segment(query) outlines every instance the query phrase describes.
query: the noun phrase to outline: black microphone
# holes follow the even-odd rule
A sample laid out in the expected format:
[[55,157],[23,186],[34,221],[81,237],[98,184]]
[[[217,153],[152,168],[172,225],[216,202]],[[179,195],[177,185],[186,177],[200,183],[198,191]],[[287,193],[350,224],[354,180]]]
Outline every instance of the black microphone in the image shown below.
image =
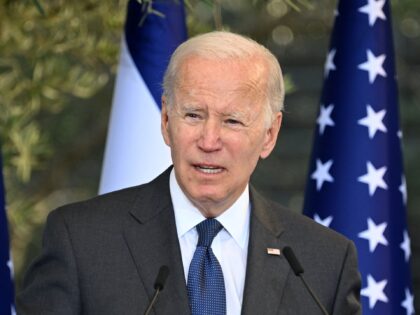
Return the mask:
[[288,247],[284,247],[282,251],[284,256],[288,262],[291,268],[295,274],[297,276],[301,279],[304,285],[321,310],[324,315],[329,315],[325,308],[320,301],[314,292],[305,280],[303,276],[304,270],[303,268],[296,257],[292,249],[293,248],[286,246]]
[[159,270],[158,274],[155,281],[154,286],[155,292],[151,301],[149,305],[144,314],[144,315],[148,315],[150,312],[154,304],[156,303],[158,295],[164,288],[167,278],[169,274],[169,269],[166,265],[162,265]]

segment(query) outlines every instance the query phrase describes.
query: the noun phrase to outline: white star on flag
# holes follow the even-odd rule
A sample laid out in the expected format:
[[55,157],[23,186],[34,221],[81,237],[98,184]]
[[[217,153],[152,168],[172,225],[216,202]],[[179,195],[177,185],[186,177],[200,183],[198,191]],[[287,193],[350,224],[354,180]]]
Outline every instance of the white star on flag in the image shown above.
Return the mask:
[[411,243],[407,230],[405,230],[403,234],[403,241],[400,245],[400,248],[404,251],[405,261],[408,262],[411,255]]
[[411,294],[409,289],[407,287],[405,290],[405,298],[401,304],[402,307],[406,309],[406,315],[410,315],[415,314],[414,309],[414,296]]
[[333,160],[328,160],[328,161],[324,163],[319,159],[317,159],[316,162],[316,168],[315,172],[312,173],[311,178],[312,179],[316,180],[316,186],[318,191],[322,188],[323,184],[326,180],[328,182],[333,182],[334,180],[329,171],[333,163]]
[[369,274],[368,273],[367,280],[368,284],[367,287],[366,287],[361,290],[361,295],[365,296],[369,298],[369,308],[372,309],[376,305],[377,301],[381,301],[387,303],[388,299],[384,292],[384,289],[387,284],[388,281],[385,279],[379,282],[376,282],[374,278]]
[[376,57],[372,52],[371,50],[367,50],[367,61],[363,63],[358,65],[358,69],[368,71],[369,75],[369,81],[371,85],[375,80],[378,74],[379,75],[383,77],[388,76],[383,67],[383,64],[386,58],[385,54],[380,55]]
[[403,134],[402,130],[398,130],[397,135],[398,138],[401,139],[403,138]]
[[380,168],[376,169],[370,161],[368,161],[367,164],[367,174],[366,174],[362,176],[358,177],[358,181],[369,185],[369,195],[372,196],[375,192],[378,187],[382,188],[386,190],[389,188],[383,178],[384,175],[388,168],[384,166]]
[[335,124],[333,120],[331,118],[331,114],[334,108],[334,106],[335,105],[331,104],[327,107],[326,107],[323,105],[321,105],[320,109],[320,113],[317,119],[317,123],[319,124],[319,131],[321,135],[322,135],[327,125],[328,126],[334,126]]
[[386,16],[383,11],[383,7],[385,3],[385,0],[377,0],[379,1],[372,0],[368,0],[368,2],[365,6],[361,7],[360,7],[358,11],[364,13],[368,14],[369,20],[369,26],[373,26],[378,18],[383,19],[381,20],[386,20]]
[[333,61],[336,53],[336,49],[331,49],[328,54],[325,62],[324,69],[324,76],[327,77],[328,77],[330,71],[336,70],[336,67]]
[[399,187],[399,191],[401,192],[403,199],[404,204],[406,205],[407,203],[407,189],[406,180],[404,175],[402,175],[401,178],[401,185]]
[[321,219],[321,217],[317,214],[314,215],[314,220],[318,223],[326,227],[329,227],[333,219],[333,216],[329,216],[323,219]]
[[368,229],[359,233],[358,237],[369,240],[369,251],[372,252],[376,249],[377,245],[380,244],[387,246],[388,245],[388,241],[387,240],[384,236],[384,232],[387,226],[386,222],[380,223],[382,224],[376,225],[374,222],[370,217],[367,221],[368,225]]
[[378,130],[383,132],[386,133],[387,129],[382,120],[386,114],[386,110],[384,109],[377,112],[374,111],[372,107],[368,104],[367,107],[367,116],[359,120],[358,119],[358,124],[364,126],[368,127],[369,137],[371,140],[375,135]]
[[14,273],[13,264],[10,258],[9,259],[7,263],[7,265],[10,271],[11,278],[13,278]]

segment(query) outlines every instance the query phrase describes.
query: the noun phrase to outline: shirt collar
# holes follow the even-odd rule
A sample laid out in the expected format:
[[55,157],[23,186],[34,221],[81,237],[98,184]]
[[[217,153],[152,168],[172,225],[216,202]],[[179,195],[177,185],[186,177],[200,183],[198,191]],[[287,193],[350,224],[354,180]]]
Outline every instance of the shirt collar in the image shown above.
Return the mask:
[[[250,211],[249,188],[248,184],[244,191],[231,207],[218,216],[217,220],[222,224],[224,228],[243,250],[247,246],[249,233]],[[174,169],[172,169],[170,176],[170,192],[175,215],[176,226],[179,239],[198,224],[206,219],[201,213],[186,196],[180,187],[176,179]]]

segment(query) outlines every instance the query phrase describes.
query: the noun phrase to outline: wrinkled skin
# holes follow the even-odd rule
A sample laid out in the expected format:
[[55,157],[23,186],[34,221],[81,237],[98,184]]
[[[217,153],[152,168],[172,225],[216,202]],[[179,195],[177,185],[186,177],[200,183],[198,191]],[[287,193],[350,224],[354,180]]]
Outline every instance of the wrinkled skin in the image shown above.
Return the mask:
[[166,144],[170,147],[176,178],[182,190],[194,205],[207,217],[216,217],[229,208],[237,199],[246,187],[259,159],[267,157],[274,148],[281,123],[281,112],[274,113],[273,117],[267,117],[265,109],[267,105],[266,86],[267,71],[261,58],[256,57],[239,60],[216,61],[195,56],[189,58],[182,63],[175,86],[174,100],[169,101],[163,96],[161,123],[162,133]]

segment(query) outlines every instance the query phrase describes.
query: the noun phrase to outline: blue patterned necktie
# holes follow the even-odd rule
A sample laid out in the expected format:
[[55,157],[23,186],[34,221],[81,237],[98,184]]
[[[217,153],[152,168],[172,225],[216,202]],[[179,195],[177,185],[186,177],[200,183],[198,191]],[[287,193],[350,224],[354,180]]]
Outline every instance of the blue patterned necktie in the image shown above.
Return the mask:
[[212,241],[217,234],[223,227],[216,219],[207,219],[196,226],[199,236],[197,247],[189,268],[187,288],[190,306],[192,315],[226,315],[226,299],[224,281],[222,270],[218,261],[211,248]]

